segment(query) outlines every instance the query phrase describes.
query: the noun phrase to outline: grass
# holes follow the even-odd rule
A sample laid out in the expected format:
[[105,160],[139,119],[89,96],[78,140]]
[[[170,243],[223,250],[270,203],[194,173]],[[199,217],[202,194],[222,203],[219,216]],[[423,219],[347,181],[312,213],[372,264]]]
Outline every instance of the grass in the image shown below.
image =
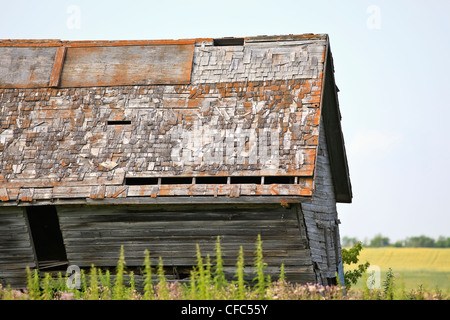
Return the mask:
[[[167,281],[164,273],[163,262],[160,257],[158,265],[154,267],[150,265],[150,253],[145,249],[143,256],[142,276],[143,282],[141,289],[137,290],[133,272],[127,270],[122,246],[119,255],[116,270],[113,275],[93,266],[87,270],[81,270],[79,289],[68,287],[68,275],[63,276],[60,272],[55,279],[47,273],[39,274],[37,270],[31,270],[27,267],[27,290],[13,290],[8,285],[5,289],[0,286],[0,300],[162,300],[259,300],[263,299],[272,300],[361,300],[374,299],[381,300],[404,299],[425,299],[429,300],[450,299],[449,294],[440,290],[429,290],[421,286],[406,291],[404,287],[399,286],[400,279],[390,268],[385,272],[382,288],[370,290],[366,288],[352,288],[345,293],[342,286],[324,286],[316,284],[298,284],[286,282],[284,272],[284,266],[281,264],[281,272],[276,281],[264,274],[265,266],[261,237],[257,237],[253,262],[254,276],[253,281],[244,281],[244,274],[245,258],[241,247],[238,254],[234,279],[229,280],[225,278],[223,267],[222,252],[219,237],[217,240],[215,257],[203,256],[197,244],[197,264],[192,270],[190,279],[185,283]],[[447,270],[439,264],[440,259],[447,261],[447,253],[440,252],[435,259],[415,259],[424,263],[436,266],[437,270]],[[390,251],[380,257],[386,258],[386,263],[395,258]],[[371,250],[367,250],[360,259],[361,263],[370,257]],[[403,256],[404,261],[410,261]],[[411,263],[406,264],[411,267]]]
[[[391,268],[395,276],[397,289],[408,291],[416,289],[420,287],[431,290],[437,288],[445,292],[450,292],[450,248],[397,248],[387,247],[385,248],[365,248],[361,251],[360,258],[360,262],[369,261],[371,266],[375,265],[379,267],[381,272],[381,278],[385,279],[387,271]],[[365,283],[364,279],[360,279],[354,287],[361,289],[365,287]]]

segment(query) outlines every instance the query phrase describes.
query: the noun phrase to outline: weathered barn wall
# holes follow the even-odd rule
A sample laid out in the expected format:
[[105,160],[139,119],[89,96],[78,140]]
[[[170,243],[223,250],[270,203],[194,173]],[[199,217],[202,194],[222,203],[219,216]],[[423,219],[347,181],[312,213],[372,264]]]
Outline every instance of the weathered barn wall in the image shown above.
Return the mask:
[[300,204],[304,217],[312,256],[312,260],[316,265],[319,280],[326,284],[328,278],[333,278],[336,276],[337,268],[341,259],[341,252],[339,231],[338,224],[339,224],[334,193],[334,188],[333,179],[331,174],[330,163],[324,127],[321,121],[319,140],[318,154],[316,166],[315,189],[313,200],[309,203],[302,203]]
[[29,266],[32,270],[36,265],[34,251],[24,208],[20,207],[9,207],[0,209],[0,284],[5,285],[9,284],[14,287],[23,287],[26,281],[26,267]]
[[230,278],[234,275],[239,247],[244,246],[245,262],[250,279],[254,277],[252,270],[257,235],[260,234],[263,241],[264,259],[268,266],[267,270],[275,280],[279,275],[281,263],[285,263],[286,278],[293,281],[310,282],[316,281],[312,265],[310,251],[307,246],[306,234],[302,216],[296,205],[286,209],[278,204],[229,205],[207,204],[209,205],[123,206],[58,206],[57,209],[69,263],[88,268],[93,264],[97,266],[114,267],[117,263],[121,245],[124,246],[127,267],[140,267],[143,263],[145,249],[149,250],[153,266],[158,264],[158,258],[162,257],[165,267],[172,268],[174,273],[189,275],[190,267],[196,265],[196,244],[199,244],[203,256],[210,255],[213,259],[215,252],[214,248],[217,236],[221,236],[221,241],[225,270]]

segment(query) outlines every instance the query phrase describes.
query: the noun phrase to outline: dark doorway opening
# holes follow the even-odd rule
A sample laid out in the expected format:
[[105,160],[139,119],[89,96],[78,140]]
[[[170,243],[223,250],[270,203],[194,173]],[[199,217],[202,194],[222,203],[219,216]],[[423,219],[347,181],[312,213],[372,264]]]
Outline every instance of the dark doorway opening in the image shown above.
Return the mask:
[[35,251],[38,262],[39,269],[44,269],[49,270],[63,266],[68,264],[65,248],[57,214],[55,206],[33,206],[27,207],[26,211],[32,237]]

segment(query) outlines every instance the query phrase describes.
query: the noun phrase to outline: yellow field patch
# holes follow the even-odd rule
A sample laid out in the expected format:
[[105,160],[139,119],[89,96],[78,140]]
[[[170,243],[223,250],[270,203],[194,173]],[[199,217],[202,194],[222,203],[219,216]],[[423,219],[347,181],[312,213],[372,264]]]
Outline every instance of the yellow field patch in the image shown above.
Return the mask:
[[363,248],[360,255],[359,263],[369,261],[371,265],[378,265],[383,271],[390,267],[394,270],[424,270],[444,272],[450,272],[450,248],[368,248]]

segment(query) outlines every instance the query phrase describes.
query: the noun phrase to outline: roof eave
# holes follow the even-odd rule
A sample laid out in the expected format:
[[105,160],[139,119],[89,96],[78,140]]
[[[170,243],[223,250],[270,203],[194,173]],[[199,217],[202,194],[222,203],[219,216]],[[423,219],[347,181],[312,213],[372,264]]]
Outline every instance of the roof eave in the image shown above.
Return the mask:
[[327,45],[327,49],[324,69],[325,75],[322,97],[322,114],[325,128],[328,151],[334,185],[336,202],[343,203],[351,203],[353,198],[348,164],[343,134],[341,124],[341,116],[338,99],[337,88],[335,82],[333,60],[328,38]]

